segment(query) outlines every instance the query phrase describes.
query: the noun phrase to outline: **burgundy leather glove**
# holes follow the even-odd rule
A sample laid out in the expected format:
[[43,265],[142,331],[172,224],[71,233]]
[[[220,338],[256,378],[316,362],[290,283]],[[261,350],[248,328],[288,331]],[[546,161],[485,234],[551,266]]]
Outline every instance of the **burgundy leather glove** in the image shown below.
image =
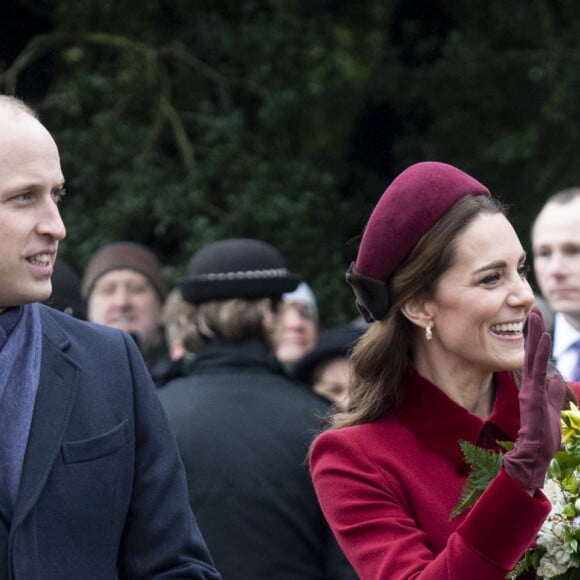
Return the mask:
[[547,384],[546,379],[547,366],[551,350],[551,339],[549,334],[544,331],[544,324],[540,313],[534,308],[529,317],[522,381],[519,392],[520,426],[515,448],[504,455],[503,465],[508,474],[525,489],[531,491],[543,487],[546,471],[553,456],[561,444],[561,424],[560,413],[564,405],[565,389],[564,381],[557,372]]

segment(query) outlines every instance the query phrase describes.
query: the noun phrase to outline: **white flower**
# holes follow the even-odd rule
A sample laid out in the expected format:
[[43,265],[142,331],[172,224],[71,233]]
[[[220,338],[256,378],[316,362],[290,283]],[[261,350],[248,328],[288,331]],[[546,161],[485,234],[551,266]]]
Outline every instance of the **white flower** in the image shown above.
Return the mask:
[[558,520],[558,515],[554,513],[554,517],[550,516],[548,518],[543,524],[538,534],[537,540],[537,544],[546,548],[548,554],[553,554],[562,548],[565,540],[564,536],[565,526],[563,522]]
[[[574,413],[566,412],[561,413],[569,432],[565,441],[564,449],[554,457],[550,471],[545,481],[543,491],[551,506],[551,511],[538,532],[535,544],[527,552],[508,577],[513,578],[516,571],[520,571],[527,565],[531,564],[538,567],[535,571],[538,578],[554,579],[569,572],[575,577],[580,578],[580,469],[576,467],[580,462],[580,408],[574,407]],[[466,443],[462,441],[462,449],[468,463],[477,471],[490,470],[486,455],[478,456],[471,452]],[[454,510],[454,515],[466,507],[460,503]],[[473,492],[468,485],[467,490]]]
[[569,552],[563,549],[558,549],[551,554],[554,561],[560,566],[566,568],[571,564],[570,556]]
[[537,572],[537,576],[545,578],[553,578],[567,571],[567,566],[559,564],[553,561],[546,556],[543,556],[540,561],[539,566]]
[[555,513],[561,513],[563,510],[567,502],[566,497],[559,483],[552,479],[547,479],[543,488],[544,493],[552,505],[551,515]]

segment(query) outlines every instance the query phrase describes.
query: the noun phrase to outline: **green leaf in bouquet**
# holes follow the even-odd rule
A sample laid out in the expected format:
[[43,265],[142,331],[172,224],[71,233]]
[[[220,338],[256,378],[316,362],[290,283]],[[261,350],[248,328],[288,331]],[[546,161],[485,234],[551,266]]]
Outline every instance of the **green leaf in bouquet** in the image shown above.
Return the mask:
[[569,451],[558,451],[554,456],[553,461],[558,463],[562,471],[572,470],[580,465],[580,455],[570,453]]
[[503,440],[501,441],[497,441],[498,446],[502,448],[505,452],[513,450],[515,447],[515,443],[512,441],[507,440]]
[[563,489],[567,492],[571,494],[575,494],[578,488],[578,480],[576,474],[572,472],[562,478],[561,479],[561,484]]
[[551,461],[547,472],[547,476],[552,479],[559,480],[562,474],[562,470],[557,456],[557,453]]
[[540,547],[535,549],[528,549],[523,556],[518,562],[514,568],[510,571],[506,577],[506,580],[517,580],[518,577],[528,570],[535,570],[538,568],[540,560],[544,552]]
[[572,518],[575,516],[576,512],[575,508],[573,503],[567,503],[564,507],[562,511],[563,515],[567,517],[568,518]]
[[452,519],[471,507],[475,504],[477,500],[500,471],[501,463],[502,453],[481,448],[463,440],[459,443],[466,462],[472,468],[457,505],[453,509],[450,515],[450,519]]

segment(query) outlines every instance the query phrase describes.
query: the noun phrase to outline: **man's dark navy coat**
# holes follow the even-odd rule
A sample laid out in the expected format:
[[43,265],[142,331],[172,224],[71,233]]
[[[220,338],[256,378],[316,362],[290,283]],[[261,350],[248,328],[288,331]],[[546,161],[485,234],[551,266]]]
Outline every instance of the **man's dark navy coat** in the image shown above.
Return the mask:
[[42,305],[41,314],[43,332],[41,374],[17,503],[10,520],[9,510],[0,509],[0,580],[91,580],[184,578],[219,579],[190,510],[185,477],[174,439],[143,361],[132,339],[122,332],[82,322]]

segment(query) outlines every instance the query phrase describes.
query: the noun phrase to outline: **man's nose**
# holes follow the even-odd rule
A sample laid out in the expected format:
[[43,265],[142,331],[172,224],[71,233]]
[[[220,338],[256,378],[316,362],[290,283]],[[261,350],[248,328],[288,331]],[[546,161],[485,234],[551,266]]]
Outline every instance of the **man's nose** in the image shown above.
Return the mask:
[[42,235],[48,235],[58,241],[60,241],[64,239],[66,235],[66,229],[59,210],[58,206],[51,197],[48,197],[41,207],[42,211],[39,217],[37,228],[38,233]]

